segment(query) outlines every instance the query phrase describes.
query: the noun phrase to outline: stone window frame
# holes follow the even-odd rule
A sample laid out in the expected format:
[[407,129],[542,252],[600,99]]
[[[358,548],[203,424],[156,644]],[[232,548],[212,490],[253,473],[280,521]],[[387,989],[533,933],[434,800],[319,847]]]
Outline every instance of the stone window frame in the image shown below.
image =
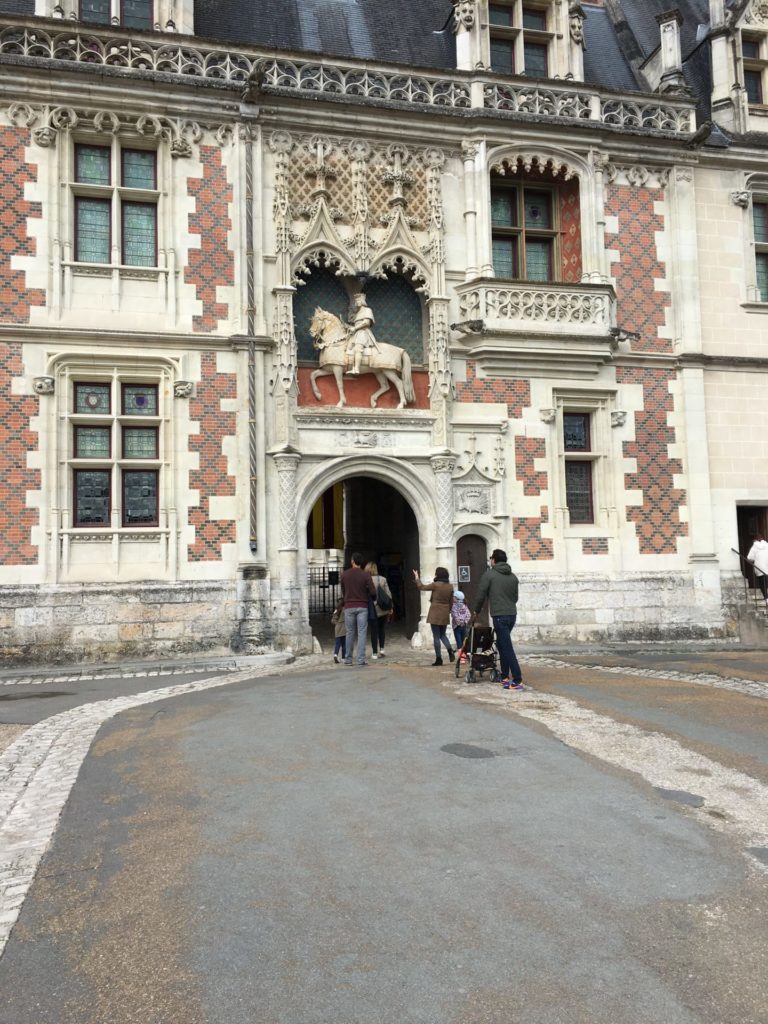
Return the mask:
[[[764,108],[768,97],[768,33],[753,30],[742,30],[738,55],[738,59],[741,64],[741,78],[748,107],[755,107]],[[761,97],[756,100],[749,97],[748,75],[752,76],[752,81],[757,87]],[[756,54],[747,55],[744,47],[756,47]]]
[[[84,27],[91,26],[95,29],[101,29],[105,27],[118,27],[123,24],[122,11],[124,0],[109,0],[110,17],[107,23],[82,18],[82,0],[35,0],[35,16],[54,18],[81,23]],[[152,31],[179,32],[193,34],[193,5],[191,0],[152,0],[152,22],[147,28],[127,28],[131,31]]]
[[[181,495],[176,437],[180,429],[178,403],[174,404],[174,384],[180,377],[181,363],[164,357],[62,353],[54,358],[51,371],[56,377],[55,393],[46,466],[52,485],[50,508],[50,530],[55,578],[67,578],[70,570],[72,544],[82,542],[97,546],[102,561],[110,562],[108,573],[112,578],[120,579],[126,558],[135,557],[124,545],[150,538],[161,544],[158,578],[176,579],[178,572],[177,534],[179,525],[178,508]],[[111,497],[109,525],[75,525],[74,470],[103,467],[111,470]],[[158,479],[157,523],[123,525],[123,471],[156,470]],[[109,426],[111,439],[109,459],[77,459],[73,450],[76,425]],[[74,383],[110,384],[111,403],[109,415],[78,414],[74,410]],[[148,460],[122,457],[123,426],[157,427],[157,458]],[[122,411],[122,384],[152,385],[157,387],[157,416],[126,417]]]
[[[553,62],[552,44],[556,37],[556,33],[552,29],[554,14],[552,0],[490,0],[488,7],[488,66],[497,73],[515,76],[526,76],[525,61],[525,47],[529,44],[546,47],[546,78],[551,77]],[[512,71],[494,69],[491,54],[491,49],[494,41],[507,42],[513,50]],[[546,21],[546,30],[526,28],[524,24],[524,16],[528,11],[544,14]],[[509,9],[511,25],[507,26],[494,23],[491,19],[491,8]]]
[[[85,0],[77,0],[77,19],[85,24],[106,25],[125,25],[125,0],[107,0],[108,12],[106,20],[97,21],[93,19],[89,19],[84,11]],[[152,0],[145,0],[149,9],[149,23],[145,25],[125,26],[140,30],[151,30],[157,23],[156,3]]]
[[768,175],[752,175],[747,180],[743,189],[732,193],[732,200],[743,209],[744,269],[745,299],[741,305],[747,312],[768,313],[768,290],[764,299],[761,295],[758,281],[757,256],[762,253],[768,257],[768,242],[758,242],[754,218],[756,205],[765,206],[768,219]]
[[[150,143],[138,133],[111,135],[76,131],[72,133],[66,153],[62,154],[67,209],[63,221],[71,259],[66,262],[76,269],[89,269],[94,275],[107,274],[115,270],[129,274],[142,273],[160,273],[159,254],[165,247],[163,218],[164,182],[167,178],[164,168],[162,146]],[[110,202],[110,225],[109,260],[105,262],[90,262],[77,259],[77,207],[79,199],[99,199]],[[153,265],[124,263],[123,211],[131,202],[155,206],[155,253]],[[96,185],[78,181],[77,161],[79,148],[85,146],[110,150],[110,181],[108,185]],[[141,151],[153,153],[155,158],[155,188],[150,190],[123,186],[123,153]]]
[[[615,529],[617,472],[614,466],[621,465],[621,453],[615,451],[611,414],[616,408],[616,392],[574,388],[554,388],[551,408],[554,413],[551,425],[554,435],[551,439],[554,467],[551,476],[554,519],[566,536],[582,537],[605,536],[607,531]],[[566,463],[569,459],[589,462],[591,466],[591,478],[593,522],[572,525],[567,503],[566,474]],[[565,413],[583,413],[590,417],[590,451],[578,455],[564,449],[564,417]]]
[[[491,237],[491,261],[496,279],[535,283],[542,283],[540,279],[531,279],[520,275],[509,278],[500,276],[493,258],[493,249],[496,238],[512,237],[513,233],[518,240],[518,252],[519,270],[525,262],[526,238],[528,234],[537,237],[551,239],[550,272],[544,283],[562,283],[561,238],[560,211],[558,199],[559,191],[558,182],[538,181],[533,177],[502,177],[491,172],[489,177]],[[535,229],[525,230],[525,202],[524,195],[526,190],[550,193],[550,207],[552,227],[537,233]],[[507,230],[493,223],[493,192],[503,190],[516,191],[519,218],[520,222],[516,228]]]

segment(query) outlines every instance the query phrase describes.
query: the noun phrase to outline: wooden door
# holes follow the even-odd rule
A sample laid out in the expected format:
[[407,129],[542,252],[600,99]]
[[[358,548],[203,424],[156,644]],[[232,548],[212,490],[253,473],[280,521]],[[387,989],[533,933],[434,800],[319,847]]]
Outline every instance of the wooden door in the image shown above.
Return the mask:
[[[467,605],[473,612],[478,585],[481,577],[488,567],[488,557],[486,541],[481,536],[469,534],[458,539],[456,555],[457,561],[457,578],[456,587],[464,592]],[[488,607],[487,602],[478,620],[484,625],[488,624]]]

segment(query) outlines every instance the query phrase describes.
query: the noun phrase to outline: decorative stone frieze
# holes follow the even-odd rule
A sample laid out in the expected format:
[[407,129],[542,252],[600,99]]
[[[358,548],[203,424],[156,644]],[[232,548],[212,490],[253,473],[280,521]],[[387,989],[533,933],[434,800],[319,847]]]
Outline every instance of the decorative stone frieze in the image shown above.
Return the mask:
[[460,293],[459,310],[464,320],[472,322],[478,320],[505,322],[519,321],[551,328],[558,325],[586,327],[608,333],[612,324],[613,310],[613,294],[610,286],[585,285],[581,286],[543,285],[536,288],[526,284],[498,284],[489,282],[479,284]]
[[343,446],[357,448],[394,448],[395,439],[393,433],[371,430],[342,431],[338,436],[339,443]]
[[[636,188],[667,188],[670,178],[670,169],[644,166],[645,165],[623,165],[607,162],[603,168],[605,179],[609,184],[624,185]],[[688,168],[680,168],[676,170],[690,171]]]

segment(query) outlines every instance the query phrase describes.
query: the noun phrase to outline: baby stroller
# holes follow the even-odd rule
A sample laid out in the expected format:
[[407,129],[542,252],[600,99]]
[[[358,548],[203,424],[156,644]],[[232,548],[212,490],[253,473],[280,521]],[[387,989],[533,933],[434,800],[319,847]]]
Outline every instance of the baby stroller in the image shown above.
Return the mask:
[[490,673],[489,678],[492,683],[498,682],[500,677],[497,665],[497,659],[498,653],[495,641],[494,630],[490,627],[472,625],[463,643],[461,649],[457,654],[455,665],[455,674],[457,679],[464,670],[466,683],[474,683],[486,670]]

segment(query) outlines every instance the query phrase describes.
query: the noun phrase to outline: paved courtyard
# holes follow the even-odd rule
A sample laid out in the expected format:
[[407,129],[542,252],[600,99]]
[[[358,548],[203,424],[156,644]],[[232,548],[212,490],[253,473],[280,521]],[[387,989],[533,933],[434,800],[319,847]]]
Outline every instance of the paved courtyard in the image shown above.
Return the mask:
[[285,658],[0,676],[0,869],[0,986],[7,995],[0,1019],[13,1024],[197,1024],[322,1024],[536,1022],[543,1024],[764,1024],[768,1017],[768,666],[765,652],[737,649],[521,651],[527,690],[517,694],[483,682],[470,686],[401,641],[388,645],[388,658],[361,670],[333,665],[327,653],[287,664]]

